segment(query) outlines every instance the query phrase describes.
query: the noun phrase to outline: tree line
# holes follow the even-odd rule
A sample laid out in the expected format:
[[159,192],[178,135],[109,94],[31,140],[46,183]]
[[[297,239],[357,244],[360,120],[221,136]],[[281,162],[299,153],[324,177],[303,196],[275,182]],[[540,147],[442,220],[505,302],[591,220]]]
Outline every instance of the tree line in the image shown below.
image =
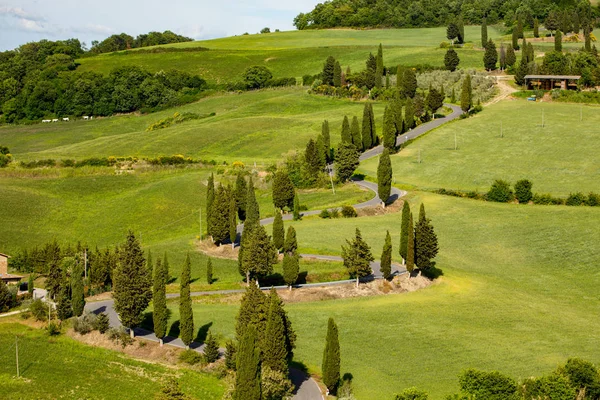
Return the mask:
[[152,31],[146,34],[141,34],[136,37],[135,38],[125,33],[112,35],[101,41],[95,40],[91,42],[91,47],[88,54],[98,54],[152,46],[174,43],[189,42],[194,41],[194,39],[173,33],[172,31],[167,30],[161,33],[161,32]]

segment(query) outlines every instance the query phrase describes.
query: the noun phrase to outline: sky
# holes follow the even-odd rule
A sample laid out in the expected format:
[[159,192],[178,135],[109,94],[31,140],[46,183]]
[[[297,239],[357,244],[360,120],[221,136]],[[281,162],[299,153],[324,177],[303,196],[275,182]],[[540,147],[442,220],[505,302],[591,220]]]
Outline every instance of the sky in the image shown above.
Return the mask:
[[320,0],[212,0],[76,0],[0,0],[0,51],[13,49],[25,43],[42,39],[55,40],[78,38],[89,46],[92,40],[102,40],[110,35],[125,32],[135,37],[141,33],[169,30],[196,39],[206,39],[259,32],[263,27],[284,30],[293,30],[293,19],[299,12],[309,12]]

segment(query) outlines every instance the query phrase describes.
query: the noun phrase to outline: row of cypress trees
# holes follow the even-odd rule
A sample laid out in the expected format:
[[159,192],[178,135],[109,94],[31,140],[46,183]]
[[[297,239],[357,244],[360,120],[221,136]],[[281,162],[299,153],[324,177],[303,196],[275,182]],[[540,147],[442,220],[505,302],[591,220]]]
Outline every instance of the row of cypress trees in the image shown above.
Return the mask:
[[418,267],[421,271],[426,272],[430,271],[436,264],[432,261],[437,255],[439,250],[438,239],[430,219],[426,217],[424,204],[420,205],[419,217],[415,226],[413,216],[409,204],[405,201],[403,206],[402,213],[401,231],[399,252],[404,261],[407,270],[411,273]]

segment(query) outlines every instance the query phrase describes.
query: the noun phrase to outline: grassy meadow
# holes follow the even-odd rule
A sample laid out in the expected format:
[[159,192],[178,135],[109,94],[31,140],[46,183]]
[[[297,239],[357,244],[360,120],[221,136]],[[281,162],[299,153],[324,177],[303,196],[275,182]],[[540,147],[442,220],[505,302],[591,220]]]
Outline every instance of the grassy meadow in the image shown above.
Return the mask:
[[[505,179],[513,184],[520,179],[527,178],[533,182],[533,191],[565,197],[570,193],[600,191],[600,167],[596,161],[597,155],[600,150],[600,117],[598,107],[559,103],[533,103],[522,100],[502,102],[486,108],[484,112],[470,119],[451,123],[432,132],[392,157],[392,163],[396,184],[409,188],[433,189],[442,188],[486,192],[495,179]],[[376,176],[377,159],[371,159],[361,164],[360,170],[371,176]],[[459,148],[454,151],[455,137]],[[545,127],[541,128],[543,114]],[[418,164],[419,151],[421,160]],[[503,134],[501,138],[501,123]]]
[[[100,399],[153,398],[160,389],[162,381],[169,377],[175,377],[185,393],[199,399],[216,400],[221,399],[225,390],[225,385],[216,377],[184,369],[172,369],[153,363],[137,361],[114,351],[89,346],[78,342],[64,335],[51,338],[42,330],[29,327],[16,323],[2,322],[0,326],[0,377],[2,381],[0,388],[0,397],[4,399],[39,399],[74,398]],[[16,378],[15,353],[15,336],[18,336],[19,350],[20,378]]]
[[[209,82],[215,84],[239,81],[246,68],[252,65],[263,65],[270,69],[275,77],[294,77],[298,79],[307,74],[316,74],[320,72],[326,58],[331,55],[339,60],[344,70],[349,66],[354,71],[363,70],[369,53],[375,53],[380,42],[384,47],[384,62],[386,66],[426,64],[442,66],[446,50],[438,48],[441,42],[446,41],[446,27],[438,28],[354,30],[344,29],[295,31],[239,36],[211,40],[172,44],[160,47],[190,48],[202,46],[211,50],[202,52],[140,53],[134,51],[105,54],[78,60],[80,70],[107,74],[114,68],[126,65],[141,66],[153,72],[174,68],[203,76]],[[463,68],[483,68],[482,60],[483,52],[469,44],[457,50]],[[466,40],[480,46],[480,27],[470,26],[465,28]],[[495,39],[500,34],[493,28],[489,28],[489,37]]]

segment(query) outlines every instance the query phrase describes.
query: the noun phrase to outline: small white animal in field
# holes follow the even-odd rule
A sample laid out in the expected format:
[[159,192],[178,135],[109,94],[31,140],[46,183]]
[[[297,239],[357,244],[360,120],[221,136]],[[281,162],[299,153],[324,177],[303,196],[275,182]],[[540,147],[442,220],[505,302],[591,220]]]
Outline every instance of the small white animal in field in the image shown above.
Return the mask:
[[42,123],[49,123],[52,121],[50,120],[44,120],[46,119],[42,120]]
[[89,120],[89,116],[83,116],[84,121],[85,120]]
[[60,120],[56,119],[52,119],[53,124],[54,122],[58,122]]
[[67,117],[65,118],[63,118],[62,121],[65,122],[69,122],[69,118]]

